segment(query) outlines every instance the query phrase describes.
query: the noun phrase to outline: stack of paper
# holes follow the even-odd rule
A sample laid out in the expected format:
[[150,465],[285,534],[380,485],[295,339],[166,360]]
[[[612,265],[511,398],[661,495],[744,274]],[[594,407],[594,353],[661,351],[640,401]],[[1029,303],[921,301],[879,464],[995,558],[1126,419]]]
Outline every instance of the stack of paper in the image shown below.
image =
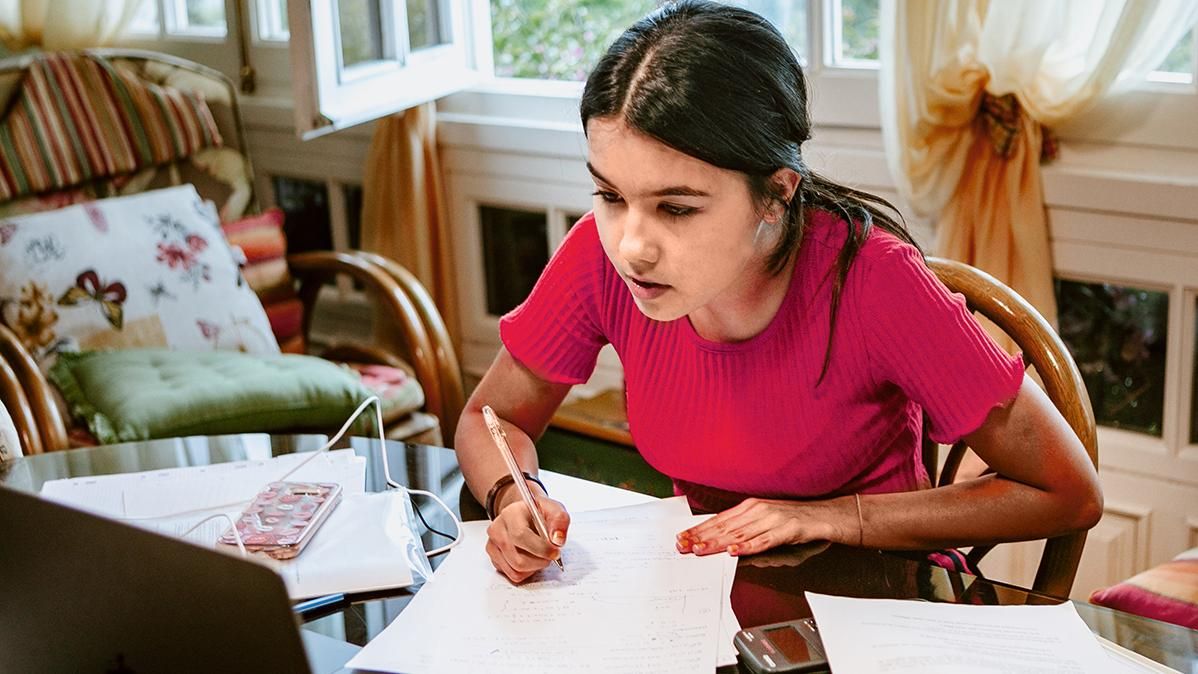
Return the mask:
[[897,674],[903,672],[969,674],[989,674],[996,671],[1081,673],[1102,672],[1170,672],[1174,671],[1093,635],[1070,602],[1054,605],[979,606],[899,600],[836,597],[807,592],[806,596],[813,612],[828,659],[835,671]]
[[[216,541],[265,484],[283,479],[301,482],[336,482],[342,486],[343,499],[299,557],[283,562],[256,555],[252,559],[271,566],[282,576],[293,599],[339,592],[357,592],[407,586],[413,582],[412,568],[427,568],[422,546],[410,529],[405,493],[365,494],[366,461],[348,448],[315,454],[309,453],[283,455],[273,458],[122,474],[85,477],[51,481],[43,485],[43,497],[206,547],[236,553],[237,548],[217,545]],[[213,519],[186,533],[206,518],[220,512],[230,517]]]
[[702,519],[693,517],[682,498],[640,505],[575,514],[563,554],[564,572],[552,565],[521,585],[512,585],[494,569],[485,552],[487,522],[467,522],[463,540],[398,618],[349,663],[348,667],[393,672],[553,672],[709,672],[719,665],[736,662],[731,637],[738,628],[729,600],[736,559],[723,554],[704,557],[678,554],[674,535]]

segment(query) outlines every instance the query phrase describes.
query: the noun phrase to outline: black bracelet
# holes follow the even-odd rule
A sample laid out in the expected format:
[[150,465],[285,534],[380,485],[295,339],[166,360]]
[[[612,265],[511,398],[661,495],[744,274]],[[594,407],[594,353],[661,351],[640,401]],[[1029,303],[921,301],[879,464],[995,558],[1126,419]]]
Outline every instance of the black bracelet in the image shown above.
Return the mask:
[[[499,493],[504,487],[514,484],[515,480],[511,474],[507,474],[497,480],[490,489],[485,500],[485,511],[489,519],[494,519],[495,516],[494,507],[496,499]],[[526,481],[530,480],[538,484],[543,491],[548,494],[547,490],[541,480],[527,472],[521,472]]]

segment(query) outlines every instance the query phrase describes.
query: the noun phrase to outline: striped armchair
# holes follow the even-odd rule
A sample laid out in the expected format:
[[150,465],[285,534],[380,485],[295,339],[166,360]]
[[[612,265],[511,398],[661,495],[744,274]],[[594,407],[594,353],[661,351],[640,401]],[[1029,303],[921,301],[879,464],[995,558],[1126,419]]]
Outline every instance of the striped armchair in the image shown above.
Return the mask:
[[[278,211],[259,212],[253,172],[234,87],[222,74],[198,64],[154,52],[108,49],[28,55],[0,61],[0,226],[7,217],[188,183],[217,207],[227,238],[246,253],[244,277],[259,295],[281,346],[291,352],[314,352],[308,336],[319,290],[337,275],[350,275],[372,301],[375,319],[397,327],[398,337],[366,343],[348,342],[327,346],[312,354],[347,364],[360,373],[363,383],[394,404],[386,408],[384,422],[389,437],[439,444],[452,436],[464,399],[460,370],[447,330],[427,291],[401,265],[369,253],[321,251],[287,255],[284,232]],[[23,339],[21,327],[6,316],[0,328],[0,357],[21,383],[25,409],[13,416],[35,420],[38,431],[35,443],[26,443],[27,452],[60,449],[71,445],[70,420]]]

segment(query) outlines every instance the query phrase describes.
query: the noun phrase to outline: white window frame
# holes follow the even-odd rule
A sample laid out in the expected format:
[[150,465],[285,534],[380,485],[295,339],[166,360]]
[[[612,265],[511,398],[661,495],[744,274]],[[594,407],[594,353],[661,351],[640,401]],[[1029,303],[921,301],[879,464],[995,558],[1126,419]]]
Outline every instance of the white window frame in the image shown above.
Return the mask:
[[486,0],[441,0],[441,21],[451,40],[445,44],[415,51],[409,49],[406,10],[404,0],[378,0],[384,28],[383,60],[345,68],[342,64],[336,2],[328,0],[294,0],[288,4],[291,50],[292,89],[297,133],[306,140],[369,121],[467,88],[480,80],[474,57],[476,43],[472,31],[479,7]]

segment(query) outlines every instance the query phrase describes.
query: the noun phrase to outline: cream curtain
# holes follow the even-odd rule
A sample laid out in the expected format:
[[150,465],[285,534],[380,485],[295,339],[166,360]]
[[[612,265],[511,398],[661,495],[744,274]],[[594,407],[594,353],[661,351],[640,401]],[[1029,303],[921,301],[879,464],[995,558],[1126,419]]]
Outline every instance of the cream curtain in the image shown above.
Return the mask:
[[881,0],[880,103],[886,156],[898,190],[917,214],[937,219],[939,253],[980,267],[1012,286],[1055,324],[1056,309],[1052,286],[1052,268],[1039,165],[1042,147],[1041,125],[1052,127],[1072,117],[1102,96],[1140,81],[1198,20],[1198,1],[1183,0]]
[[389,117],[378,120],[365,165],[362,219],[362,245],[364,249],[389,257],[408,268],[426,286],[437,305],[455,343],[459,347],[458,313],[450,220],[437,148],[435,103],[427,103]]
[[9,51],[19,51],[31,46],[38,46],[46,50],[75,49],[110,45],[124,34],[143,0],[0,0],[0,40]]

